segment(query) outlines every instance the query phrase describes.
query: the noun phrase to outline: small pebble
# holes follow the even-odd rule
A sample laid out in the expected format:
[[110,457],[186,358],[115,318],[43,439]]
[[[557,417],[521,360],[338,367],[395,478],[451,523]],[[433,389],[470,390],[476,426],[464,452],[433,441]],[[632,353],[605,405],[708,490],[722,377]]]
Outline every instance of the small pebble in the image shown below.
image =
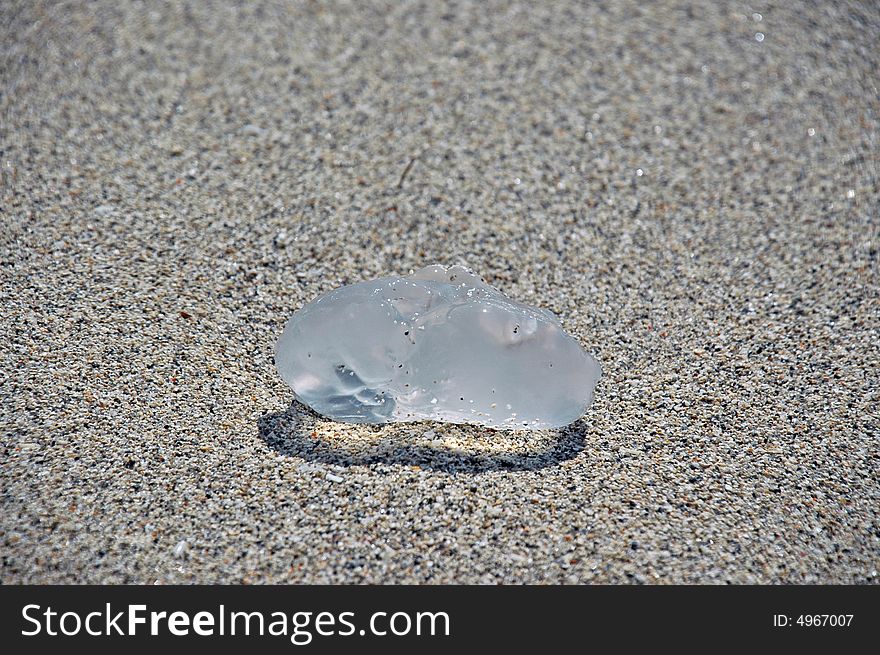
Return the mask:
[[185,557],[189,549],[189,543],[185,540],[180,540],[176,545],[173,550],[173,557],[180,559]]

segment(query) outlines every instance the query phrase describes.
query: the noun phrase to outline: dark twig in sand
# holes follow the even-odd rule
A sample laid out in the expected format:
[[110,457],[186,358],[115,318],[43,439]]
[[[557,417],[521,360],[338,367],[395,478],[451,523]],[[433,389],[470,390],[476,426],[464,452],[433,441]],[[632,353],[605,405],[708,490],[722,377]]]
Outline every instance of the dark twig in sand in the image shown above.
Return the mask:
[[401,189],[404,182],[414,164],[418,158],[417,156],[411,158],[406,166],[403,171],[397,184],[397,189]]

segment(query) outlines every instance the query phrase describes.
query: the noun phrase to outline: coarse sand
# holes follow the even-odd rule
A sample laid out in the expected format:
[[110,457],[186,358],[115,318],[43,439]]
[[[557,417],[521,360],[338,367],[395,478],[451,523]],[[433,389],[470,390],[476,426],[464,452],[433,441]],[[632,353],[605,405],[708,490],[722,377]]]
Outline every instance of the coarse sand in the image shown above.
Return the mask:
[[[873,2],[651,3],[629,2],[137,3],[16,0],[0,4],[0,328],[0,493],[0,581],[42,583],[314,583],[877,583],[880,566],[878,171],[880,13]],[[605,370],[591,410],[559,432],[518,433],[427,423],[369,427],[333,423],[297,404],[273,366],[273,346],[287,318],[304,303],[341,284],[435,264],[466,264],[511,297],[555,311]]]

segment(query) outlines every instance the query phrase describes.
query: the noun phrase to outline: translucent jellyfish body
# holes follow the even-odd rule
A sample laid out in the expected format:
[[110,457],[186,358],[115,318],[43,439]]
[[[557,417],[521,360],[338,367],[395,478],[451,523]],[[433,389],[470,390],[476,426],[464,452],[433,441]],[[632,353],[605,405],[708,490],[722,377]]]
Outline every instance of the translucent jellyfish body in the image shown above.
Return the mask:
[[587,411],[601,373],[599,363],[565,332],[553,313],[515,302],[462,266],[431,265],[408,276],[387,277],[338,288],[304,306],[290,318],[276,346],[276,364],[283,379],[292,387],[297,398],[324,416],[344,422],[373,423],[428,420],[477,424],[502,429],[542,429],[568,425]]

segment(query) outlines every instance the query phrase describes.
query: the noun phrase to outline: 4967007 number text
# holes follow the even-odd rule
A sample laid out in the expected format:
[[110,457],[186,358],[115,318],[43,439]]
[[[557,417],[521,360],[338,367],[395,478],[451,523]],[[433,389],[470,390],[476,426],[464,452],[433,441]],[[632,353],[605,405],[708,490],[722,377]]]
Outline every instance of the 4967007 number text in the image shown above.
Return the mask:
[[773,627],[849,627],[852,623],[854,614],[802,614],[795,617],[782,614],[775,614],[773,618]]

